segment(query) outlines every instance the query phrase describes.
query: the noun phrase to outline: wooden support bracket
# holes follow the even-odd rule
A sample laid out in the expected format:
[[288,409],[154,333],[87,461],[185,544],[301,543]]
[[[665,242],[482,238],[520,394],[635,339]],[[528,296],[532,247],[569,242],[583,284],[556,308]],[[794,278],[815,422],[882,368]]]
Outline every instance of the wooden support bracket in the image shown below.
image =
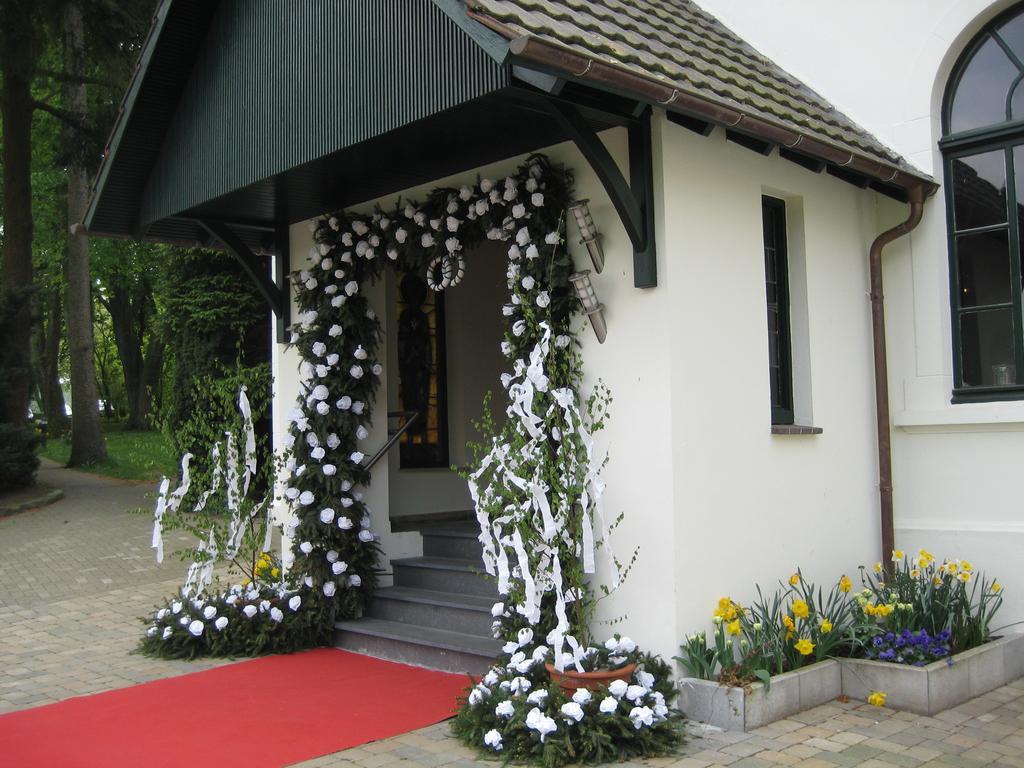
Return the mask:
[[595,171],[620,217],[634,249],[634,285],[640,289],[657,286],[653,188],[653,162],[651,128],[651,107],[642,108],[637,119],[626,124],[629,135],[629,183],[595,131],[575,106],[567,102],[550,99],[545,101],[548,111],[573,141]]
[[290,322],[290,299],[288,287],[289,253],[288,228],[284,226],[275,229],[273,256],[274,260],[274,280],[265,272],[263,262],[226,223],[207,219],[200,219],[196,222],[212,237],[221,243],[229,254],[237,261],[256,286],[276,318],[276,335],[278,343],[285,343],[287,339],[287,327]]

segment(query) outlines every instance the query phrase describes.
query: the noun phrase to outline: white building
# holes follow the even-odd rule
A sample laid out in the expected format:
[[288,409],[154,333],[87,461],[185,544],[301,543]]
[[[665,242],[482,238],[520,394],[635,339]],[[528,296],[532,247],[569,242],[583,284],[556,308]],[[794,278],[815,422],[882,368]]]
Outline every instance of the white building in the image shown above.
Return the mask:
[[[268,298],[282,314],[283,273],[301,268],[312,243],[307,221],[343,208],[359,212],[509,173],[534,151],[569,167],[601,233],[606,267],[591,277],[607,323],[606,341],[581,328],[587,382],[606,381],[615,397],[612,419],[600,442],[608,452],[606,508],[626,516],[613,541],[620,555],[640,547],[639,561],[624,586],[601,609],[606,618],[624,615],[632,637],[670,657],[685,633],[705,626],[719,595],[744,600],[799,568],[826,585],[887,551],[879,488],[890,431],[895,545],[968,560],[1006,584],[1005,622],[1024,619],[1024,523],[1013,471],[1024,459],[1024,324],[1019,233],[1009,217],[1016,143],[1024,144],[1024,4],[970,0],[753,4],[736,0],[702,0],[700,8],[684,0],[591,4],[553,0],[364,0],[316,4],[261,0],[193,4],[165,1],[116,130],[86,222],[89,232],[224,247],[263,270],[255,252],[276,254],[276,284],[263,277]],[[482,246],[468,254],[466,280],[445,293],[443,310],[423,304],[420,327],[401,317],[417,298],[400,303],[400,275],[375,286],[372,302],[385,328],[386,366],[368,445],[384,445],[389,430],[383,412],[410,410],[406,400],[427,397],[429,429],[376,465],[366,497],[390,573],[404,569],[405,581],[375,602],[375,622],[349,625],[340,642],[413,659],[409,643],[485,652],[437,634],[490,604],[482,595],[461,595],[466,574],[447,580],[423,550],[422,528],[463,519],[471,506],[465,483],[445,467],[465,464],[485,391],[500,390],[504,249]],[[878,236],[911,216],[911,232],[898,231],[882,252],[890,424],[877,430],[869,251]],[[298,356],[280,342],[273,361],[278,435],[299,390]],[[413,358],[431,371],[430,384],[402,384]],[[591,262],[570,226],[570,249],[578,270]],[[963,203],[963,222],[950,231],[950,199]],[[457,542],[436,540],[429,554],[456,554]]]

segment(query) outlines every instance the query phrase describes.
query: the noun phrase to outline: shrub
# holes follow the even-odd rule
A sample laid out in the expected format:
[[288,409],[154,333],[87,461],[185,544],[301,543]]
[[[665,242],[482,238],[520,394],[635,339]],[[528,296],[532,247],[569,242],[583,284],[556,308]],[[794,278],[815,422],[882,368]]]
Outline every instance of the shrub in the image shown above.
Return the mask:
[[39,439],[32,429],[9,424],[0,424],[0,492],[17,489],[31,485],[40,460],[34,451]]

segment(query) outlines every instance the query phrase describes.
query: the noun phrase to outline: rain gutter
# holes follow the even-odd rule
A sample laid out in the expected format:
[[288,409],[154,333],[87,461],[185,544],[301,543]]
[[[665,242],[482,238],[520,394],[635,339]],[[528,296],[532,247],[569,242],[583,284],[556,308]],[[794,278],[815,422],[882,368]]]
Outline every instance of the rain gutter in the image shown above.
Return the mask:
[[515,59],[617,92],[629,94],[670,111],[676,111],[723,125],[728,128],[761,138],[790,150],[822,159],[837,166],[856,172],[882,183],[896,186],[908,191],[913,187],[930,186],[929,195],[938,187],[929,177],[913,173],[864,154],[858,154],[818,137],[746,111],[704,94],[698,94],[650,75],[644,74],[618,64],[587,56],[564,46],[530,34],[522,34],[485,14],[469,10],[469,16],[509,39],[509,50]]

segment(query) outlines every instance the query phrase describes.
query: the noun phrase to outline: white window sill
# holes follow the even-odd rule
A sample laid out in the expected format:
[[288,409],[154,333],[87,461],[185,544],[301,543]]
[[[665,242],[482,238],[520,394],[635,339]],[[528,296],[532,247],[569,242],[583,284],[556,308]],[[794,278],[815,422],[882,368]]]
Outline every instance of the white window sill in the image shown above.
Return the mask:
[[1009,401],[1005,402],[951,404],[939,409],[905,410],[894,414],[893,425],[898,428],[908,432],[925,431],[1024,431],[1024,401]]

